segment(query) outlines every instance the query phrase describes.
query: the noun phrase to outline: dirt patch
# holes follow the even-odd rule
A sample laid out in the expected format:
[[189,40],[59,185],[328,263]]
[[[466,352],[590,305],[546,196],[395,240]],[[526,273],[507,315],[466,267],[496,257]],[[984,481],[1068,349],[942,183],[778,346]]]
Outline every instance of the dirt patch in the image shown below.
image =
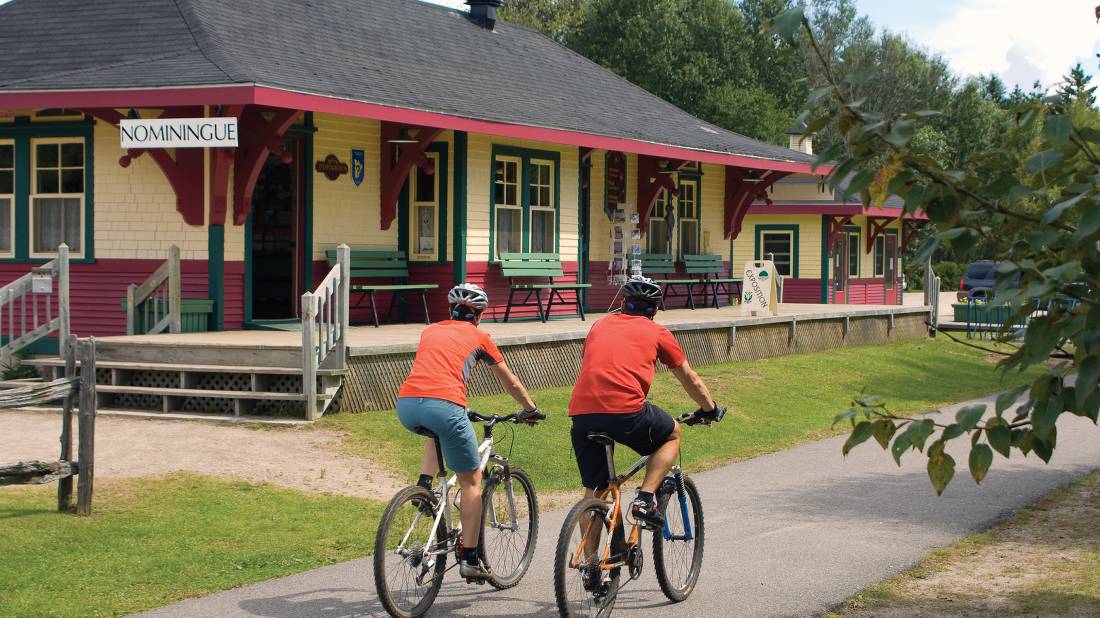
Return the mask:
[[[310,491],[386,500],[407,484],[371,461],[342,453],[341,433],[310,427],[261,431],[221,424],[101,416],[97,419],[95,471],[98,478],[119,478],[160,476],[181,471],[256,482],[268,482],[286,487]],[[50,413],[1,412],[0,417],[0,462],[11,463],[23,460],[57,460],[59,452],[60,416]]]
[[1092,616],[1100,614],[1100,524],[1100,475],[1094,475],[1053,493],[1031,507],[1021,510],[1006,522],[937,552],[913,569],[897,578],[879,583],[853,598],[840,613],[846,616]]

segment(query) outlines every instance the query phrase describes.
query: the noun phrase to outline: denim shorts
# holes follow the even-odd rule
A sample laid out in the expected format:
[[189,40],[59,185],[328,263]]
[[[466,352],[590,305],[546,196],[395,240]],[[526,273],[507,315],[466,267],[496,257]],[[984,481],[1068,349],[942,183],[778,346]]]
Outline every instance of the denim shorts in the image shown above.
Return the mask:
[[442,399],[406,397],[397,399],[397,414],[402,424],[409,430],[414,432],[419,428],[427,429],[438,437],[447,466],[458,472],[469,472],[480,468],[480,460],[475,432],[464,407]]

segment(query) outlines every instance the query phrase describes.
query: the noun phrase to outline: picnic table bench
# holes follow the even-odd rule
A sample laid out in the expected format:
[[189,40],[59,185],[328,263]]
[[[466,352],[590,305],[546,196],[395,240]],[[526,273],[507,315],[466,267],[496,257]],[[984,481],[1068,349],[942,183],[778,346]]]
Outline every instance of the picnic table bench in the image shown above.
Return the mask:
[[[506,253],[501,253],[500,262],[502,275],[509,279],[510,291],[504,318],[505,323],[509,320],[511,309],[515,306],[532,306],[531,299],[534,296],[539,319],[545,323],[549,317],[555,297],[563,304],[566,303],[561,291],[574,291],[577,314],[581,320],[585,320],[582,295],[582,291],[591,287],[591,284],[573,283],[555,283],[555,278],[564,277],[560,256],[553,253]],[[525,292],[526,296],[522,302],[514,302],[517,292]],[[547,295],[546,305],[544,309],[542,297],[545,291]],[[545,283],[531,281],[545,279]]]
[[721,256],[710,254],[688,254],[683,256],[684,271],[689,277],[661,277],[652,275],[675,275],[678,271],[672,256],[668,254],[641,254],[642,272],[664,288],[663,292],[664,300],[671,298],[686,298],[684,307],[695,309],[694,294],[696,286],[704,286],[704,302],[718,309],[719,290],[722,289],[730,298],[732,303],[735,286],[740,286],[742,280],[726,276],[727,272]]
[[[404,251],[351,250],[349,292],[359,293],[359,297],[351,304],[352,308],[360,307],[364,299],[369,300],[375,327],[379,327],[379,322],[375,293],[380,292],[392,292],[386,320],[391,318],[397,296],[411,292],[420,293],[426,324],[430,323],[426,292],[438,288],[438,284],[421,284],[409,283],[408,262]],[[336,250],[326,250],[326,256],[330,267],[336,263]],[[381,280],[389,283],[374,283]]]

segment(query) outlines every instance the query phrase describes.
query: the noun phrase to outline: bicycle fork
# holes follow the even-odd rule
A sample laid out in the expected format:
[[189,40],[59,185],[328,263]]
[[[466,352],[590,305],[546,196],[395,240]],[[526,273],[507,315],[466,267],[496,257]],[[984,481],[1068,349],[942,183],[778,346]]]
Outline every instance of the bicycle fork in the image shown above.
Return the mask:
[[674,534],[668,522],[668,517],[664,517],[663,534],[665,540],[688,541],[693,540],[693,535],[688,506],[687,494],[684,483],[684,476],[682,470],[679,466],[673,466],[671,470],[672,474],[663,481],[664,486],[675,492],[678,502],[684,527],[683,534]]

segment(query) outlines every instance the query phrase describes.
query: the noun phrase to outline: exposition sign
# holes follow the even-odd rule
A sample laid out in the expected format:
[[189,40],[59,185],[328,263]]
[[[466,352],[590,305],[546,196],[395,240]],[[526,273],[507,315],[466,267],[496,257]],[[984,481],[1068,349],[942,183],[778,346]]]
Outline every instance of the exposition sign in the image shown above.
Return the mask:
[[777,298],[777,282],[778,278],[773,261],[750,261],[746,263],[743,274],[741,311],[742,315],[754,316],[759,315],[778,315],[778,302],[772,301]]
[[237,118],[180,118],[178,119],[121,119],[120,124],[121,147],[125,149],[228,147],[238,147],[238,129]]

